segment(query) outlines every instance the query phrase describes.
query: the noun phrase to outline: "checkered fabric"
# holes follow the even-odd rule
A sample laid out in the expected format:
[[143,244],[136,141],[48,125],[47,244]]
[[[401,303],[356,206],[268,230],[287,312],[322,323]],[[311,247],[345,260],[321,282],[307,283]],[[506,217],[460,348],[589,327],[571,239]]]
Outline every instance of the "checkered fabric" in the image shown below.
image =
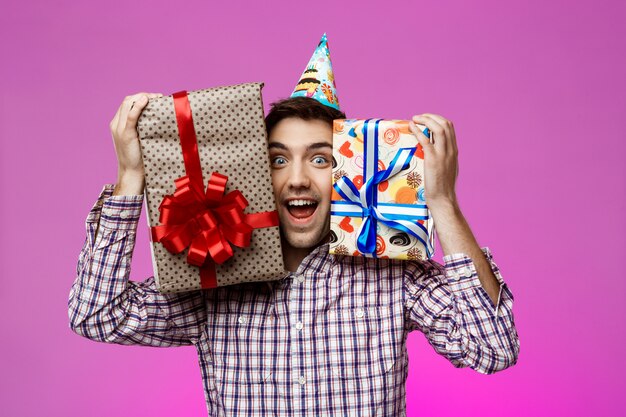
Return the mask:
[[406,339],[409,332],[417,330],[423,333],[436,352],[448,359],[456,367],[469,367],[481,373],[490,374],[514,365],[518,359],[519,343],[512,310],[513,296],[486,246],[482,250],[500,284],[500,295],[495,306],[481,285],[471,259],[462,253],[444,256],[444,266],[433,260],[417,262],[328,255],[328,244],[317,247],[303,261],[297,270],[276,281],[232,285],[209,290],[175,294],[161,294],[156,289],[153,276],[141,282],[129,281],[131,259],[144,196],[112,196],[113,184],[106,184],[87,218],[85,243],[79,255],[76,278],[69,295],[70,328],[79,335],[101,342],[155,346],[159,347],[195,345],[199,356],[208,414],[216,416],[405,416],[405,385],[408,369]]

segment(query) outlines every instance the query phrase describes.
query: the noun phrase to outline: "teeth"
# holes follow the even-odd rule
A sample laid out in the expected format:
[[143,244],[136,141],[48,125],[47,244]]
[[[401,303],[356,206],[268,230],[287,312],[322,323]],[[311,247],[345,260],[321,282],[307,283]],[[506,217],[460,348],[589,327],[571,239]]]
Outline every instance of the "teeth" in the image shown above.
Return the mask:
[[288,202],[289,205],[298,206],[310,205],[314,205],[315,203],[314,201],[308,200],[293,200]]

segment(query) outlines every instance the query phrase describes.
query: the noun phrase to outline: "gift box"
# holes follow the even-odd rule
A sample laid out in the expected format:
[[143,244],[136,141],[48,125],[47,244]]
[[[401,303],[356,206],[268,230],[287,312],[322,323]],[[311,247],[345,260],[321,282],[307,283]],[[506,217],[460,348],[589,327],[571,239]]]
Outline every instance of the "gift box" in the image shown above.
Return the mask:
[[[333,132],[333,186],[331,202],[331,233],[330,254],[416,260],[431,258],[434,253],[434,225],[427,206],[424,191],[424,158],[423,149],[409,129],[409,121],[376,119],[334,119]],[[430,138],[430,133],[426,127],[418,124],[417,126]]]
[[248,282],[273,280],[284,276],[284,271],[277,214],[272,186],[261,92],[264,83],[246,83],[188,92],[183,91],[167,96],[150,99],[140,116],[137,127],[145,172],[145,197],[155,280],[161,293],[182,292]]

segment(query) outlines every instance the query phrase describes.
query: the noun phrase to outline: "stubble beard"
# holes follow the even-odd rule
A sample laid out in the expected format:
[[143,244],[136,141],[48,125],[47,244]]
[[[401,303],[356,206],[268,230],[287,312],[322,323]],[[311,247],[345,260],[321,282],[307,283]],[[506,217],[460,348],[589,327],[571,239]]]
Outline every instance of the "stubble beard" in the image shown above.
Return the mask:
[[302,249],[313,249],[325,241],[330,232],[330,226],[329,209],[323,216],[324,220],[321,225],[314,228],[307,232],[302,233],[295,229],[290,230],[281,223],[281,236],[286,243],[293,248]]

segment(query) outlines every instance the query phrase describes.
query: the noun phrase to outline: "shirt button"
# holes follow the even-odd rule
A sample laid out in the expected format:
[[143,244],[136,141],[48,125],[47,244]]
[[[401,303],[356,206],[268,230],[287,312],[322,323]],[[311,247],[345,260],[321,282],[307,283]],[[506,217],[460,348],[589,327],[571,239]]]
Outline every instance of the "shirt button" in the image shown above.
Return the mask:
[[359,318],[363,317],[364,313],[365,314],[362,309],[359,308],[356,312],[356,316]]
[[243,316],[239,316],[238,321],[241,324],[245,324],[246,322],[246,318]]
[[301,330],[303,327],[303,323],[299,321],[299,322],[296,323],[295,327],[299,330]]
[[465,267],[460,271],[461,275],[462,275],[468,278],[472,277],[473,274],[471,269],[469,267]]
[[298,384],[304,385],[306,382],[306,380],[304,376],[301,376],[298,381],[300,383]]
[[299,283],[303,283],[305,280],[304,276],[300,275],[299,274],[296,278],[297,282]]
[[124,210],[120,212],[120,216],[122,219],[126,219],[130,217],[130,211],[126,210]]
[[107,208],[103,208],[102,211],[103,214],[108,216],[112,215],[112,209]]

